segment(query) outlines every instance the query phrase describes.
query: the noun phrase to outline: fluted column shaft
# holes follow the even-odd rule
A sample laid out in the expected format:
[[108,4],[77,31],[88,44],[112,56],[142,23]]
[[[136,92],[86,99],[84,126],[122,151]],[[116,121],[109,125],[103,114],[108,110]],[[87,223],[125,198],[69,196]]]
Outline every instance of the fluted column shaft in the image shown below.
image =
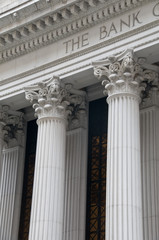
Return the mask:
[[21,170],[19,167],[23,161],[23,149],[20,147],[12,147],[14,148],[4,149],[3,151],[2,170],[2,174],[0,188],[0,239],[3,240],[16,240],[18,236],[18,229],[19,223],[20,209],[18,205],[19,210],[15,208],[21,198],[18,193],[17,184],[21,184],[22,183],[18,183],[19,175],[21,176],[21,172],[18,173],[19,170],[23,172],[23,167]]
[[[144,240],[159,240],[159,149],[158,145],[159,141],[159,104],[152,103],[152,105],[148,105],[141,109],[140,115],[141,119],[141,150],[142,172],[142,187],[143,209],[143,213],[144,235]],[[157,92],[152,93],[155,95]]]
[[86,129],[79,128],[77,129],[71,130],[67,132],[66,156],[65,181],[65,190],[64,225],[64,235],[63,240],[85,240],[86,215],[86,197],[87,175],[87,133]]
[[82,99],[74,94],[78,93],[74,90],[73,90],[71,85],[65,87],[58,77],[54,77],[46,82],[42,82],[37,85],[34,85],[26,89],[26,98],[32,102],[34,102],[33,106],[35,109],[36,116],[38,117],[38,133],[36,154],[35,171],[33,190],[29,236],[29,240],[62,240],[63,230],[64,202],[64,193],[65,183],[64,179],[65,175],[65,158],[66,136],[66,124],[68,115],[76,104],[76,110],[80,104]]
[[107,184],[106,207],[106,239],[115,240],[143,240],[142,231],[142,217],[141,194],[141,174],[140,151],[140,141],[139,118],[139,103],[135,96],[124,96],[113,97],[108,101],[109,105],[108,134],[107,167]]
[[24,149],[23,114],[20,112],[10,110],[9,106],[3,105],[5,106],[0,106],[0,134],[1,132],[0,141],[0,164],[1,170],[0,193],[0,240],[17,240],[18,236],[19,226],[20,213],[21,201],[22,185],[23,179],[24,155]]
[[51,118],[43,118],[38,123],[38,133],[37,144],[36,157],[35,172],[33,192],[32,208],[31,217],[30,227],[29,240],[41,240],[62,239],[63,212],[64,198],[64,178],[65,156],[65,146],[66,132],[65,121],[61,119]]
[[116,56],[112,56],[104,61],[94,63],[95,67],[95,74],[98,78],[105,77],[105,80],[102,82],[105,87],[105,92],[108,96],[107,101],[109,105],[108,122],[108,138],[107,161],[107,171],[106,204],[106,240],[143,240],[142,206],[141,189],[141,173],[140,140],[139,108],[140,98],[140,94],[144,87],[142,83],[143,77],[143,71],[139,65],[134,60],[133,51],[130,49]]
[[2,152],[4,144],[4,132],[3,127],[4,129],[5,123],[4,122],[0,122],[0,183],[1,181],[2,167]]

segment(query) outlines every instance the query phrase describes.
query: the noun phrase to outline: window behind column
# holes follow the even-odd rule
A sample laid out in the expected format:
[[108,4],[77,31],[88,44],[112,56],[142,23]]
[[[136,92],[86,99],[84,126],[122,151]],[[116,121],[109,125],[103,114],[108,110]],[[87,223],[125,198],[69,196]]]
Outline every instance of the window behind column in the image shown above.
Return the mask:
[[21,215],[20,219],[19,236],[19,240],[28,240],[29,232],[30,219],[31,207],[32,196],[33,184],[34,175],[35,161],[36,142],[37,136],[37,125],[35,120],[33,121],[28,122],[27,131],[27,137],[26,152],[25,165],[24,172],[23,191],[22,198]]
[[86,240],[105,240],[105,213],[106,179],[106,162],[107,140],[107,128],[108,106],[105,98],[94,101],[89,104],[89,136],[88,171],[87,195],[87,223]]

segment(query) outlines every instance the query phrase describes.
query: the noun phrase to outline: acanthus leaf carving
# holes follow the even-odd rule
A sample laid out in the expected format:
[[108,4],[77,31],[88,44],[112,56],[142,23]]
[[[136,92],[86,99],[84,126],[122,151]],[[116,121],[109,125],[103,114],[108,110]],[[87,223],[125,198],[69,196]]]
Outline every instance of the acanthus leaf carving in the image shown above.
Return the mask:
[[82,96],[86,94],[84,92],[79,90],[75,90],[71,84],[66,84],[62,83],[62,82],[58,76],[53,76],[52,78],[47,81],[38,83],[37,85],[33,85],[29,87],[25,88],[26,99],[30,101],[33,105],[33,107],[35,110],[35,116],[39,118],[38,119],[51,117],[52,118],[56,118],[67,119],[68,115],[71,115],[75,108],[81,106],[82,100]]
[[100,79],[104,78],[101,84],[105,86],[104,94],[109,97],[117,95],[122,95],[124,94],[137,96],[139,100],[142,99],[142,106],[157,104],[159,84],[159,74],[155,71],[150,69],[146,69],[140,60],[135,58],[134,54],[132,49],[129,49],[116,56],[111,56],[106,59],[107,60],[95,62],[93,63],[94,67],[94,73],[97,78]]
[[108,97],[112,97],[111,96],[124,94],[133,95],[140,99],[140,93],[145,90],[146,85],[143,81],[144,79],[143,74],[143,70],[137,62],[135,62],[134,58],[134,54],[132,49],[128,49],[122,53],[117,56],[111,56],[104,61],[100,62],[95,62],[93,63],[94,67],[94,72],[95,76],[99,79],[104,78],[103,82],[102,80],[102,85],[104,85],[105,89],[104,94],[108,95]]
[[3,141],[3,145],[5,148],[12,147],[18,144],[22,144],[18,141],[17,136],[19,134],[23,135],[24,125],[23,113],[16,111],[14,111],[10,110],[10,107],[6,105],[2,105],[1,107],[0,105],[0,126],[1,140]]
[[143,100],[141,104],[141,108],[145,108],[149,107],[154,106],[154,105],[159,106],[159,74],[157,72],[150,70],[144,70],[144,80],[146,84],[146,88],[144,93],[143,91],[143,95],[142,98]]
[[81,127],[85,128],[87,124],[86,122],[87,112],[87,101],[86,96],[79,96],[81,97],[77,100],[78,104],[75,104],[74,107],[72,107],[71,115],[69,115],[68,122],[68,129],[70,130]]

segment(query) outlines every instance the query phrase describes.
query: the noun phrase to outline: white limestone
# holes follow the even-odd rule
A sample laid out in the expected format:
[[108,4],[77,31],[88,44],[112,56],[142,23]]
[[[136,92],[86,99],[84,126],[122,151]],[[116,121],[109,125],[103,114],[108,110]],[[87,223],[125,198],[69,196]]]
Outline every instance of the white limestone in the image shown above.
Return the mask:
[[[158,0],[70,0],[0,0],[0,100],[2,105],[11,104],[14,109],[23,109],[26,114],[26,107],[31,106],[24,98],[24,87],[34,83],[39,90],[39,81],[47,81],[55,73],[60,75],[63,83],[68,82],[74,85],[77,89],[92,88],[92,94],[90,98],[94,100],[102,96],[93,85],[99,81],[92,74],[92,61],[104,59],[113,54],[107,66],[113,61],[121,63],[113,68],[111,73],[122,72],[121,59],[116,59],[115,55],[130,47],[134,48],[137,56],[147,58],[148,62],[156,69],[159,58],[158,52],[159,46],[159,4]],[[112,79],[111,85],[106,82],[104,84],[109,95],[109,116],[108,165],[107,200],[107,240],[142,240],[142,223],[141,216],[143,215],[144,225],[144,240],[158,240],[159,236],[158,201],[158,154],[158,107],[150,106],[141,111],[141,130],[142,190],[143,214],[141,211],[140,143],[138,103],[140,91],[132,91],[134,82],[124,88],[123,75],[118,74],[118,81],[113,85],[113,77],[107,69],[101,69],[109,74],[103,77],[108,80]],[[61,238],[63,232],[68,240],[84,239],[85,199],[86,179],[82,176],[75,180],[76,162],[79,166],[78,170],[85,174],[79,159],[84,160],[78,152],[78,143],[80,133],[72,143],[75,133],[71,131],[66,138],[72,145],[67,147],[67,157],[65,151],[66,127],[65,123],[67,116],[56,112],[52,101],[47,103],[44,110],[44,98],[39,98],[39,95],[35,95],[35,101],[42,100],[34,106],[39,119],[39,130],[36,172],[34,188],[30,240],[38,240],[46,235],[46,240],[52,240],[54,232],[53,227],[58,231],[55,239]],[[6,208],[0,209],[1,215],[0,225],[5,227],[0,232],[3,236],[10,237],[10,228],[12,225],[12,240],[16,239],[17,234],[21,199],[23,161],[18,161],[18,166],[13,154],[15,166],[9,165],[9,159],[3,165],[3,169],[7,175],[1,172],[3,159],[1,153],[4,146],[4,139],[5,133],[3,127],[6,123],[0,119],[0,184],[6,192],[12,184],[9,173],[13,169],[13,180],[17,178],[16,190],[10,196],[14,202],[8,207],[10,202],[6,201]],[[13,146],[3,152],[7,160],[12,153]],[[69,110],[64,98],[59,105],[61,109]],[[14,204],[14,212],[9,223],[7,212],[13,210]],[[64,207],[64,230],[63,227],[63,203]],[[0,198],[0,202],[4,203],[4,198]],[[114,85],[115,92],[111,93]],[[52,211],[56,216],[51,217]],[[77,195],[81,197],[77,202]],[[52,192],[48,191],[53,186]],[[55,170],[57,163],[59,168]],[[15,171],[19,172],[17,177]],[[59,182],[54,185],[55,181]]]
[[13,111],[8,106],[4,105],[0,107],[1,136],[0,139],[0,164],[1,169],[0,192],[0,240],[17,240],[18,236],[19,228],[19,224],[21,205],[22,190],[23,180],[24,158],[24,137],[23,115],[21,112]]
[[[158,1],[131,1],[133,2],[128,1],[131,6],[131,11],[124,0],[126,9],[125,10],[118,7],[118,11],[114,5],[114,1],[109,4],[106,0],[104,9],[106,16],[103,16],[99,10],[92,13],[92,17],[79,15],[80,22],[73,19],[69,20],[69,24],[66,29],[65,26],[61,26],[64,21],[60,24],[60,30],[56,32],[56,25],[50,26],[46,35],[46,28],[40,31],[43,33],[35,32],[40,37],[36,38],[34,31],[32,38],[30,35],[25,38],[20,34],[19,40],[15,39],[15,46],[14,48],[10,42],[0,57],[4,62],[0,64],[0,100],[8,100],[13,97],[13,103],[18,109],[26,107],[26,102],[24,99],[24,92],[23,88],[30,84],[49,79],[54,73],[59,74],[63,79],[67,77],[71,83],[76,84],[76,87],[80,89],[96,82],[96,81],[91,74],[91,60],[103,59],[109,55],[118,53],[129,47],[133,47],[140,56],[148,56],[149,62],[153,63],[158,61],[158,55],[156,50],[159,44],[158,37],[158,26],[159,16],[158,9],[155,17],[153,14],[153,9],[156,5],[156,10],[158,6]],[[66,47],[64,42],[72,41],[76,42],[79,38],[88,33],[89,45],[79,48],[77,43],[74,51],[66,54]],[[100,39],[100,29],[104,26],[110,31],[111,25],[112,27],[111,36]],[[122,20],[129,24],[129,15],[131,15],[131,22],[130,27],[123,24],[123,31],[120,31],[120,21]],[[28,19],[24,19],[24,23],[27,27],[31,21],[34,26],[38,21],[32,21],[32,14]],[[137,14],[140,10],[138,17],[140,23],[135,19],[135,26],[133,26],[133,14]],[[110,16],[106,14],[108,10],[106,5],[109,5],[114,13]],[[57,34],[56,42],[50,44],[50,37],[54,39],[54,34]],[[15,20],[14,27],[19,33],[19,24]],[[38,17],[39,19],[42,12],[38,11],[37,10]],[[99,21],[98,16],[100,15],[104,19]],[[115,24],[115,29],[113,30],[112,22]],[[67,35],[59,34],[64,31]],[[89,22],[92,18],[93,23],[89,23]],[[44,20],[42,15],[40,21]],[[37,42],[43,45],[36,45]],[[66,32],[68,27],[70,32]],[[68,47],[72,50],[72,45]],[[10,31],[11,35],[14,31]],[[4,36],[8,36],[5,32]],[[20,97],[20,101],[16,100]],[[108,18],[105,22],[105,17]],[[80,39],[80,46],[82,44]],[[16,58],[13,57],[15,53]]]
[[[64,180],[65,174],[65,158],[66,136],[66,121],[68,113],[70,113],[75,105],[81,109],[82,107],[82,98],[79,94],[79,91],[74,90],[71,85],[64,86],[60,81],[58,77],[54,77],[46,82],[42,82],[37,85],[32,86],[26,89],[26,98],[31,101],[34,101],[33,107],[35,108],[35,112],[38,117],[38,132],[36,156],[35,169],[35,173],[33,190],[32,205],[30,227],[29,236],[29,240],[51,240],[55,239],[62,240],[63,230],[64,202],[64,191],[65,184]],[[68,107],[69,103],[73,106]],[[78,95],[74,94],[78,93]]]
[[[104,62],[96,62],[95,73],[98,77],[105,75],[106,79],[103,83],[108,94],[109,113],[108,122],[108,138],[107,161],[107,177],[106,200],[106,239],[113,240],[143,240],[142,212],[141,191],[141,170],[140,147],[139,109],[141,76],[139,65],[136,69],[133,59],[132,51],[128,51],[116,57],[113,56]],[[137,69],[138,73],[135,72]]]
[[147,99],[142,107],[140,114],[141,120],[141,149],[142,171],[142,190],[143,212],[144,236],[144,240],[155,240],[159,239],[159,200],[158,202],[159,196],[159,144],[158,146],[159,140],[159,101],[158,94],[156,90],[152,90],[150,99],[151,100]]
[[[23,180],[24,179],[20,176],[23,176],[23,166],[24,162],[23,153],[23,149],[20,147],[13,147],[15,148],[11,148],[3,150],[2,172],[0,188],[0,239],[3,240],[18,240],[19,224],[20,213],[21,199],[21,192]],[[18,184],[18,180],[22,181],[21,182],[19,186],[20,193],[17,189]]]
[[142,231],[142,226],[141,187],[141,177],[140,154],[139,117],[139,101],[132,96],[119,96],[117,97],[113,97],[108,101],[109,105],[108,136],[107,175],[107,185],[106,208],[106,239],[115,240],[128,240],[126,239],[135,240],[143,240]]
[[65,181],[65,196],[64,219],[64,233],[63,240],[85,240],[86,218],[86,201],[87,179],[87,129],[78,128],[67,132],[67,138],[66,150]]
[[36,160],[34,181],[32,207],[30,226],[29,240],[37,239],[38,240],[47,239],[45,240],[58,239],[62,239],[63,212],[64,192],[64,178],[65,156],[65,148],[66,128],[64,119],[57,119],[53,117],[49,119],[41,119],[38,123],[38,134],[37,143]]
[[4,132],[3,127],[4,129],[5,123],[4,122],[0,122],[0,183],[1,181],[2,167],[2,152],[4,144]]

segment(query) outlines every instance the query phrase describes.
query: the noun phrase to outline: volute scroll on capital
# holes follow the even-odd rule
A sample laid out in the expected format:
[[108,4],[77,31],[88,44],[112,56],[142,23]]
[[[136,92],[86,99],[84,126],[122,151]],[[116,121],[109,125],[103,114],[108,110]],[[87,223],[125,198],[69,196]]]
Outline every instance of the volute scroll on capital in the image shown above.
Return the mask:
[[125,95],[130,95],[138,98],[141,103],[142,98],[142,103],[152,95],[152,89],[158,89],[159,83],[159,77],[158,73],[153,70],[145,68],[139,59],[136,58],[132,49],[129,49],[118,55],[114,56],[114,55],[107,58],[106,60],[93,62],[94,70],[94,75],[99,79],[103,79],[102,83],[105,87],[104,94],[108,95],[108,99],[111,97]]
[[82,111],[83,107],[83,100],[85,97],[86,93],[83,91],[79,90],[75,90],[72,85],[73,84],[64,84],[60,79],[58,76],[53,76],[52,78],[46,81],[41,82],[35,85],[30,86],[25,88],[25,93],[27,101],[28,99],[33,105],[34,110],[35,108],[35,116],[39,118],[37,119],[48,118],[56,118],[67,119],[69,115],[71,115],[77,108]]
[[118,95],[132,95],[136,97],[140,100],[140,93],[145,90],[146,85],[144,81],[143,70],[141,66],[135,61],[134,54],[132,49],[129,49],[118,55],[114,56],[114,55],[109,57],[105,60],[101,61],[93,62],[94,70],[94,75],[99,79],[104,78],[101,84],[105,86],[105,89],[104,94],[109,96],[110,97]]

